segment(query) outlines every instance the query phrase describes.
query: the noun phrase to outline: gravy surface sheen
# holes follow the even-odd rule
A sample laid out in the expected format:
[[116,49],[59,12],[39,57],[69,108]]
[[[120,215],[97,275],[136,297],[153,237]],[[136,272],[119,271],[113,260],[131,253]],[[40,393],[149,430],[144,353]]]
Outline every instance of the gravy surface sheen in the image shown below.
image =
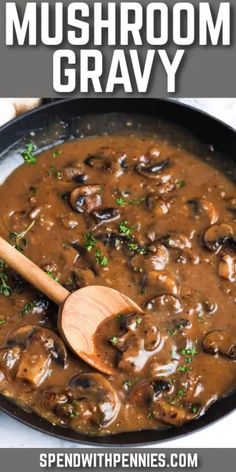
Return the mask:
[[89,285],[105,285],[121,291],[143,308],[145,315],[120,313],[101,324],[94,336],[96,353],[117,369],[117,375],[109,377],[95,371],[71,353],[60,338],[56,328],[57,307],[0,261],[0,393],[15,402],[26,411],[34,412],[52,423],[91,435],[106,435],[129,431],[175,427],[198,418],[217,400],[232,393],[236,384],[236,288],[236,186],[213,165],[170,141],[141,135],[116,135],[81,139],[60,145],[32,158],[32,150],[28,146],[24,164],[14,171],[0,187],[0,235],[71,291]]

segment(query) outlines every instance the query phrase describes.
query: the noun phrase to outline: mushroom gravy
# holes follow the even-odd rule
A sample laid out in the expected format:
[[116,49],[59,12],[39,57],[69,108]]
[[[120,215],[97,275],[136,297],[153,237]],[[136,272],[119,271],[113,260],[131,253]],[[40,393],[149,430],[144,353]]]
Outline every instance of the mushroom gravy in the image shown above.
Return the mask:
[[116,376],[110,377],[98,373],[69,352],[56,331],[57,307],[8,268],[0,260],[0,392],[27,411],[33,411],[50,422],[88,434],[103,435],[146,429],[155,429],[181,425],[199,417],[218,399],[231,393],[236,385],[236,318],[235,313],[236,291],[235,287],[236,275],[236,198],[235,185],[216,168],[181,147],[159,138],[123,135],[86,138],[61,145],[34,157],[34,146],[29,144],[23,154],[26,163],[13,172],[0,188],[0,230],[2,236],[71,291],[87,285],[104,285],[115,288],[127,295],[143,308],[144,315],[119,313],[101,325],[94,337],[97,353],[118,370]]

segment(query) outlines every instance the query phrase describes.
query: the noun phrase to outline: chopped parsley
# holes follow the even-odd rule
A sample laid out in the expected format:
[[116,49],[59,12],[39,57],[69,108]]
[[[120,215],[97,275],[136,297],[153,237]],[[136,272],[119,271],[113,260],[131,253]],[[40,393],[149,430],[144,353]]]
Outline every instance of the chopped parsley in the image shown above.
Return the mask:
[[136,320],[136,324],[138,325],[141,324],[142,320],[142,316],[137,316],[135,322]]
[[186,183],[184,180],[176,180],[175,182],[175,186],[178,188],[182,188],[185,187]]
[[20,317],[22,317],[26,315],[33,310],[33,309],[35,305],[35,304],[31,302],[32,303],[26,303],[22,309],[19,314],[20,314]]
[[62,150],[57,150],[53,152],[52,155],[53,158],[59,157],[62,153]]
[[125,199],[121,197],[116,199],[116,204],[120,206],[124,206],[126,203]]
[[123,384],[124,388],[126,391],[130,389],[132,386],[132,382],[129,380],[125,380]]
[[70,416],[71,420],[72,419],[76,417],[79,416],[79,413],[76,411],[72,411],[69,416]]
[[85,247],[87,251],[91,251],[96,245],[96,240],[92,232],[89,232],[84,234],[84,247]]
[[192,356],[192,357],[196,355],[197,354],[197,350],[195,346],[192,346],[194,347],[186,348],[182,349],[180,352],[180,354],[186,356],[184,355]]
[[24,150],[23,150],[21,154],[27,164],[31,165],[35,165],[37,163],[37,159],[34,153],[36,151],[36,147],[32,142],[28,144],[27,144]]
[[179,372],[184,373],[185,373],[189,371],[190,367],[186,366],[179,366],[178,369]]
[[45,271],[48,276],[57,282],[59,281],[59,277],[54,275],[51,271]]
[[122,321],[123,320],[125,315],[123,314],[117,314],[119,315],[115,315],[117,316],[115,317],[118,321]]
[[141,246],[137,243],[128,243],[127,248],[128,246],[128,250],[135,252],[136,252],[141,255],[145,255],[146,253],[146,248]]
[[116,346],[118,342],[118,338],[116,336],[112,336],[114,337],[110,338],[110,343],[114,346]]
[[0,294],[5,296],[8,297],[10,296],[12,292],[10,286],[7,284],[8,280],[8,275],[6,273],[2,272],[0,274]]
[[145,201],[146,197],[145,196],[141,196],[141,197],[134,199],[130,199],[128,203],[134,205],[138,205],[144,201]]
[[54,177],[60,180],[61,178],[61,171],[60,171],[55,167],[57,166],[50,166],[48,173],[49,178],[50,177]]
[[177,393],[177,397],[179,398],[183,398],[181,397],[185,396],[186,393],[185,389],[179,389]]
[[122,221],[119,226],[119,229],[120,233],[130,239],[131,239],[136,228],[134,227],[136,226],[130,226],[128,222],[129,221]]
[[199,411],[199,407],[198,407],[194,405],[191,407],[191,412],[195,414],[197,414]]
[[6,269],[7,266],[6,265],[4,261],[0,259],[0,270],[2,270]]
[[92,232],[90,232],[84,234],[84,246],[86,249],[86,250],[90,252],[91,250],[95,248],[96,249],[95,254],[96,263],[101,266],[105,268],[108,264],[108,258],[102,254],[101,249],[99,248],[97,248],[97,242]]
[[96,259],[96,263],[104,267],[106,267],[108,264],[108,258],[102,254],[101,250],[97,248],[96,250],[95,257]]
[[134,199],[125,200],[123,197],[120,197],[116,198],[116,204],[120,206],[123,206],[127,204],[134,205],[138,205],[144,201],[145,201],[146,197],[145,196],[141,196],[141,197]]
[[8,322],[5,320],[1,319],[0,322],[0,327],[6,324]]

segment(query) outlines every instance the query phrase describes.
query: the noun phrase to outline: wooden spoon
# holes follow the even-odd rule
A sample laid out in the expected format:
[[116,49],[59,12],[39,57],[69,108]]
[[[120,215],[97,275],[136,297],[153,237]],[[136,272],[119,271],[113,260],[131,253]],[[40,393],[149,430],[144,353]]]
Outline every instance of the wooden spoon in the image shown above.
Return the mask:
[[140,307],[134,302],[126,296],[118,291],[108,287],[102,286],[88,286],[71,293],[50,277],[46,273],[7,242],[0,237],[0,258],[15,271],[55,303],[59,305],[58,320],[58,328],[61,335],[72,351],[93,367],[102,372],[111,375],[115,373],[115,370],[108,366],[95,351],[93,339],[96,331],[101,322],[105,319],[113,315],[121,313],[130,313],[134,312],[143,313]]

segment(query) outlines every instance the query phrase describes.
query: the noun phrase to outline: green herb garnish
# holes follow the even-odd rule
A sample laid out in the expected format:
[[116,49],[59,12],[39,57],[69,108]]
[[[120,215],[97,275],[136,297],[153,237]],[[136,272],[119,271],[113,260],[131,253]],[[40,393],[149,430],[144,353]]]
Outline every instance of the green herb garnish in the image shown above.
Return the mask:
[[179,366],[178,369],[179,372],[185,373],[189,371],[190,367],[186,366]]
[[0,259],[0,270],[2,270],[6,269],[7,266],[6,265],[4,261]]
[[179,389],[177,393],[177,397],[180,398],[182,398],[184,395],[185,397],[186,391],[183,389]]
[[197,414],[199,411],[199,407],[198,407],[194,405],[191,407],[191,412],[195,414]]
[[131,239],[136,228],[134,227],[136,226],[130,226],[128,222],[129,221],[122,221],[119,226],[119,230],[121,234],[126,236],[127,238]]
[[108,258],[103,255],[100,249],[97,248],[96,251],[95,255],[96,261],[96,263],[104,267],[106,267],[108,264]]
[[8,275],[6,273],[2,272],[0,274],[0,294],[5,296],[8,297],[10,296],[12,292],[10,287],[7,283],[8,279]]
[[110,343],[114,346],[116,346],[118,342],[118,338],[116,336],[112,336],[114,337],[110,338]]
[[48,276],[57,282],[59,281],[59,277],[54,275],[51,271],[45,271]]
[[185,327],[185,326],[184,322],[178,322],[180,323],[175,323],[177,324],[168,329],[168,331],[167,331],[169,336],[174,336],[172,335],[176,334],[177,331]]
[[135,322],[136,320],[136,324],[138,325],[141,324],[142,320],[142,317],[141,316],[137,316]]
[[130,204],[134,205],[138,205],[144,201],[145,201],[146,197],[145,196],[141,196],[141,197],[135,199],[131,199],[127,202]]
[[52,155],[53,158],[59,157],[62,153],[62,150],[57,150],[53,152]]
[[61,172],[54,166],[50,166],[48,173],[49,178],[50,177],[54,177],[58,179],[61,179]]
[[132,382],[129,380],[125,380],[123,384],[123,385],[125,389],[125,390],[129,390],[132,386]]
[[173,336],[176,332],[176,328],[174,327],[170,328],[169,328],[167,332],[169,336]]
[[36,150],[36,146],[31,142],[32,143],[27,144],[25,149],[23,150],[21,154],[27,164],[31,165],[35,165],[37,161],[37,159],[35,155],[33,154]]
[[147,251],[145,247],[143,247],[136,243],[128,243],[127,248],[128,246],[128,250],[135,252],[141,255],[145,255]]
[[72,411],[69,416],[70,416],[71,420],[72,419],[76,417],[79,416],[79,413],[75,411]]
[[191,356],[195,356],[197,354],[197,350],[195,346],[189,348],[185,348],[180,351],[180,354],[185,356],[186,355]]
[[89,232],[84,234],[84,247],[88,250],[86,251],[91,251],[96,245],[96,240],[92,232]]
[[115,315],[117,316],[115,317],[118,321],[122,321],[123,320],[125,315],[123,314],[117,314],[119,315]]
[[14,246],[18,251],[22,252],[25,248],[27,245],[27,240],[25,237],[30,230],[31,230],[35,223],[35,219],[28,227],[25,231],[21,232],[10,232],[10,238],[14,240],[15,242]]
[[2,326],[6,324],[8,322],[5,320],[1,319],[0,322],[0,326]]
[[20,317],[22,317],[26,315],[30,312],[31,312],[35,305],[34,303],[26,303],[22,309],[19,314],[20,314]]
[[175,182],[175,186],[178,188],[182,188],[185,187],[186,183],[184,180],[176,180]]
[[126,203],[125,199],[121,197],[116,199],[116,204],[122,206],[124,206]]

